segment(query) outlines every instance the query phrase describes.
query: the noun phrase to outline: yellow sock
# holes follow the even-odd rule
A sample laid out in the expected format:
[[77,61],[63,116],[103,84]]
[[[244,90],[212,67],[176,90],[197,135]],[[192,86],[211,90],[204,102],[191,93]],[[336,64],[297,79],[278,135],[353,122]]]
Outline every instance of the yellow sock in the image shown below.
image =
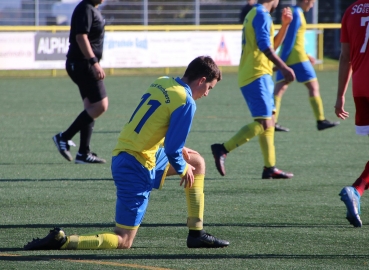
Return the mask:
[[231,139],[224,143],[225,150],[229,151],[229,152],[243,144],[247,142],[251,139],[257,135],[261,134],[264,130],[263,126],[258,122],[255,121],[241,128]]
[[109,232],[102,232],[98,233],[91,234],[78,236],[79,235],[74,235],[68,236],[67,242],[60,249],[69,249],[67,250],[74,249],[85,250],[108,249],[116,249],[118,246],[118,237],[115,233]]
[[318,97],[310,97],[309,100],[315,116],[316,120],[323,120],[325,119],[324,112],[323,104],[322,100],[320,96],[316,96]]
[[276,162],[275,150],[274,141],[274,134],[275,130],[274,127],[268,127],[264,132],[259,135],[259,142],[262,152],[264,159],[264,164],[266,167],[270,167],[275,166]]
[[191,188],[187,187],[185,188],[185,192],[187,204],[188,214],[187,225],[190,230],[202,230],[203,228],[204,203],[204,180],[205,176],[202,174],[194,175],[195,180],[193,185]]
[[277,121],[279,116],[280,111],[281,103],[282,98],[278,96],[274,96],[275,109],[275,113],[274,115],[275,119],[275,123],[279,122]]

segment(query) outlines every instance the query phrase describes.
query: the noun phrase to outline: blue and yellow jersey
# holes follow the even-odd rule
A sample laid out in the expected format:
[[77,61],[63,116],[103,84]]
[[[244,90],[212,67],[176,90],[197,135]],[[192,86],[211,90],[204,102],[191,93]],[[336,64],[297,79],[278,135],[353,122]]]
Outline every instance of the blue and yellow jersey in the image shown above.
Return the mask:
[[183,157],[182,150],[191,127],[192,121],[196,110],[196,106],[190,87],[179,78],[160,77],[151,84],[147,91],[142,97],[140,102],[127,124],[125,125],[118,138],[118,142],[113,152],[113,157],[124,151],[132,155],[145,167],[150,170],[154,168],[156,162],[155,155],[159,147],[164,143],[164,149],[170,163],[179,175],[184,175],[187,170],[187,164]]
[[273,63],[267,58],[263,52],[270,47],[274,48],[274,27],[272,19],[268,10],[266,10],[264,6],[260,4],[256,4],[247,15],[244,21],[242,33],[242,51],[238,71],[238,82],[240,88],[251,83],[253,81],[266,74],[273,75]]
[[305,50],[305,43],[306,21],[302,9],[298,6],[293,6],[292,8],[293,18],[292,22],[291,22],[287,31],[286,36],[282,44],[280,52],[280,56],[283,61],[288,65],[292,65],[298,63],[308,61],[309,59]]

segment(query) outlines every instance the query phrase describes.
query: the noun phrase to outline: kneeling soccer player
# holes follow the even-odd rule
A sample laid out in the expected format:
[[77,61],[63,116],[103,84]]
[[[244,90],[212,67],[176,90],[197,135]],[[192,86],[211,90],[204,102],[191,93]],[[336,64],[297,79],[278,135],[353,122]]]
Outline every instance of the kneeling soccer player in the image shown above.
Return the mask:
[[186,245],[190,248],[214,248],[225,247],[229,245],[229,241],[221,240],[203,231],[204,193],[205,161],[199,153],[184,146],[187,137],[191,127],[196,107],[195,100],[208,95],[210,90],[221,80],[221,73],[218,67],[210,57],[201,56],[196,58],[189,64],[182,78],[160,77],[150,85],[130,119],[119,135],[118,142],[113,152],[112,165],[112,174],[117,190],[116,213],[116,226],[114,232],[101,232],[85,235],[72,235],[68,236],[59,228],[52,229],[46,237],[39,239],[35,239],[23,247],[27,250],[56,249],[126,249],[131,247],[139,227],[144,217],[148,204],[150,194],[153,188],[160,189],[163,185],[166,176],[178,174],[181,178],[180,185],[184,185],[188,211],[187,225],[189,229]]

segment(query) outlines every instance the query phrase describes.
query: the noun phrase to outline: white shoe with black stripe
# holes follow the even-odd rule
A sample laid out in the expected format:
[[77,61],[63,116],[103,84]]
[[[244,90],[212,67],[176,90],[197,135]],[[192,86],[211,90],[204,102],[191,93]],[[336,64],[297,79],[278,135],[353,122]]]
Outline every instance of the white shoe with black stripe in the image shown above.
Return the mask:
[[84,154],[77,153],[75,161],[76,164],[104,164],[107,162],[103,159],[98,157],[95,153],[91,152],[90,153]]

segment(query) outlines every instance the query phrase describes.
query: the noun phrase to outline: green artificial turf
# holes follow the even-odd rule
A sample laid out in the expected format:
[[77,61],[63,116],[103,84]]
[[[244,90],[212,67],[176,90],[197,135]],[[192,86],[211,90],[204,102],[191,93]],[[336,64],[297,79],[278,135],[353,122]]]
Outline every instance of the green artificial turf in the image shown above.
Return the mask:
[[[207,170],[205,185],[205,228],[209,233],[230,241],[230,247],[222,249],[187,249],[186,206],[184,193],[179,184],[179,177],[169,177],[162,191],[153,191],[148,211],[131,250],[61,251],[23,251],[23,246],[34,237],[43,237],[55,226],[60,226],[69,234],[81,234],[99,231],[109,231],[114,225],[115,203],[115,188],[110,171],[110,158],[120,130],[129,119],[141,96],[155,76],[106,77],[106,85],[110,102],[108,111],[96,121],[91,147],[93,151],[109,161],[104,165],[77,165],[69,163],[60,156],[50,138],[58,132],[65,130],[83,108],[77,88],[67,77],[47,78],[0,78],[0,269],[254,269],[367,269],[369,261],[368,243],[369,239],[369,221],[368,198],[365,193],[361,200],[363,228],[353,228],[345,219],[346,210],[338,195],[343,186],[352,184],[360,174],[368,159],[368,138],[355,135],[354,123],[354,104],[349,89],[346,99],[350,117],[334,129],[318,131],[305,87],[297,83],[291,84],[282,101],[282,108],[278,123],[291,129],[289,133],[276,133],[275,140],[278,168],[294,172],[295,176],[292,180],[261,180],[263,162],[257,138],[231,152],[226,159],[227,176],[223,177],[216,171],[210,149],[211,144],[228,140],[244,125],[250,123],[252,119],[237,85],[237,74],[224,74],[224,79],[211,91],[209,96],[199,100],[193,126],[186,145],[200,152],[206,160]],[[330,120],[337,120],[334,111],[337,81],[337,71],[318,72],[326,116]],[[79,145],[79,135],[73,139]],[[74,156],[77,148],[71,150]]]

